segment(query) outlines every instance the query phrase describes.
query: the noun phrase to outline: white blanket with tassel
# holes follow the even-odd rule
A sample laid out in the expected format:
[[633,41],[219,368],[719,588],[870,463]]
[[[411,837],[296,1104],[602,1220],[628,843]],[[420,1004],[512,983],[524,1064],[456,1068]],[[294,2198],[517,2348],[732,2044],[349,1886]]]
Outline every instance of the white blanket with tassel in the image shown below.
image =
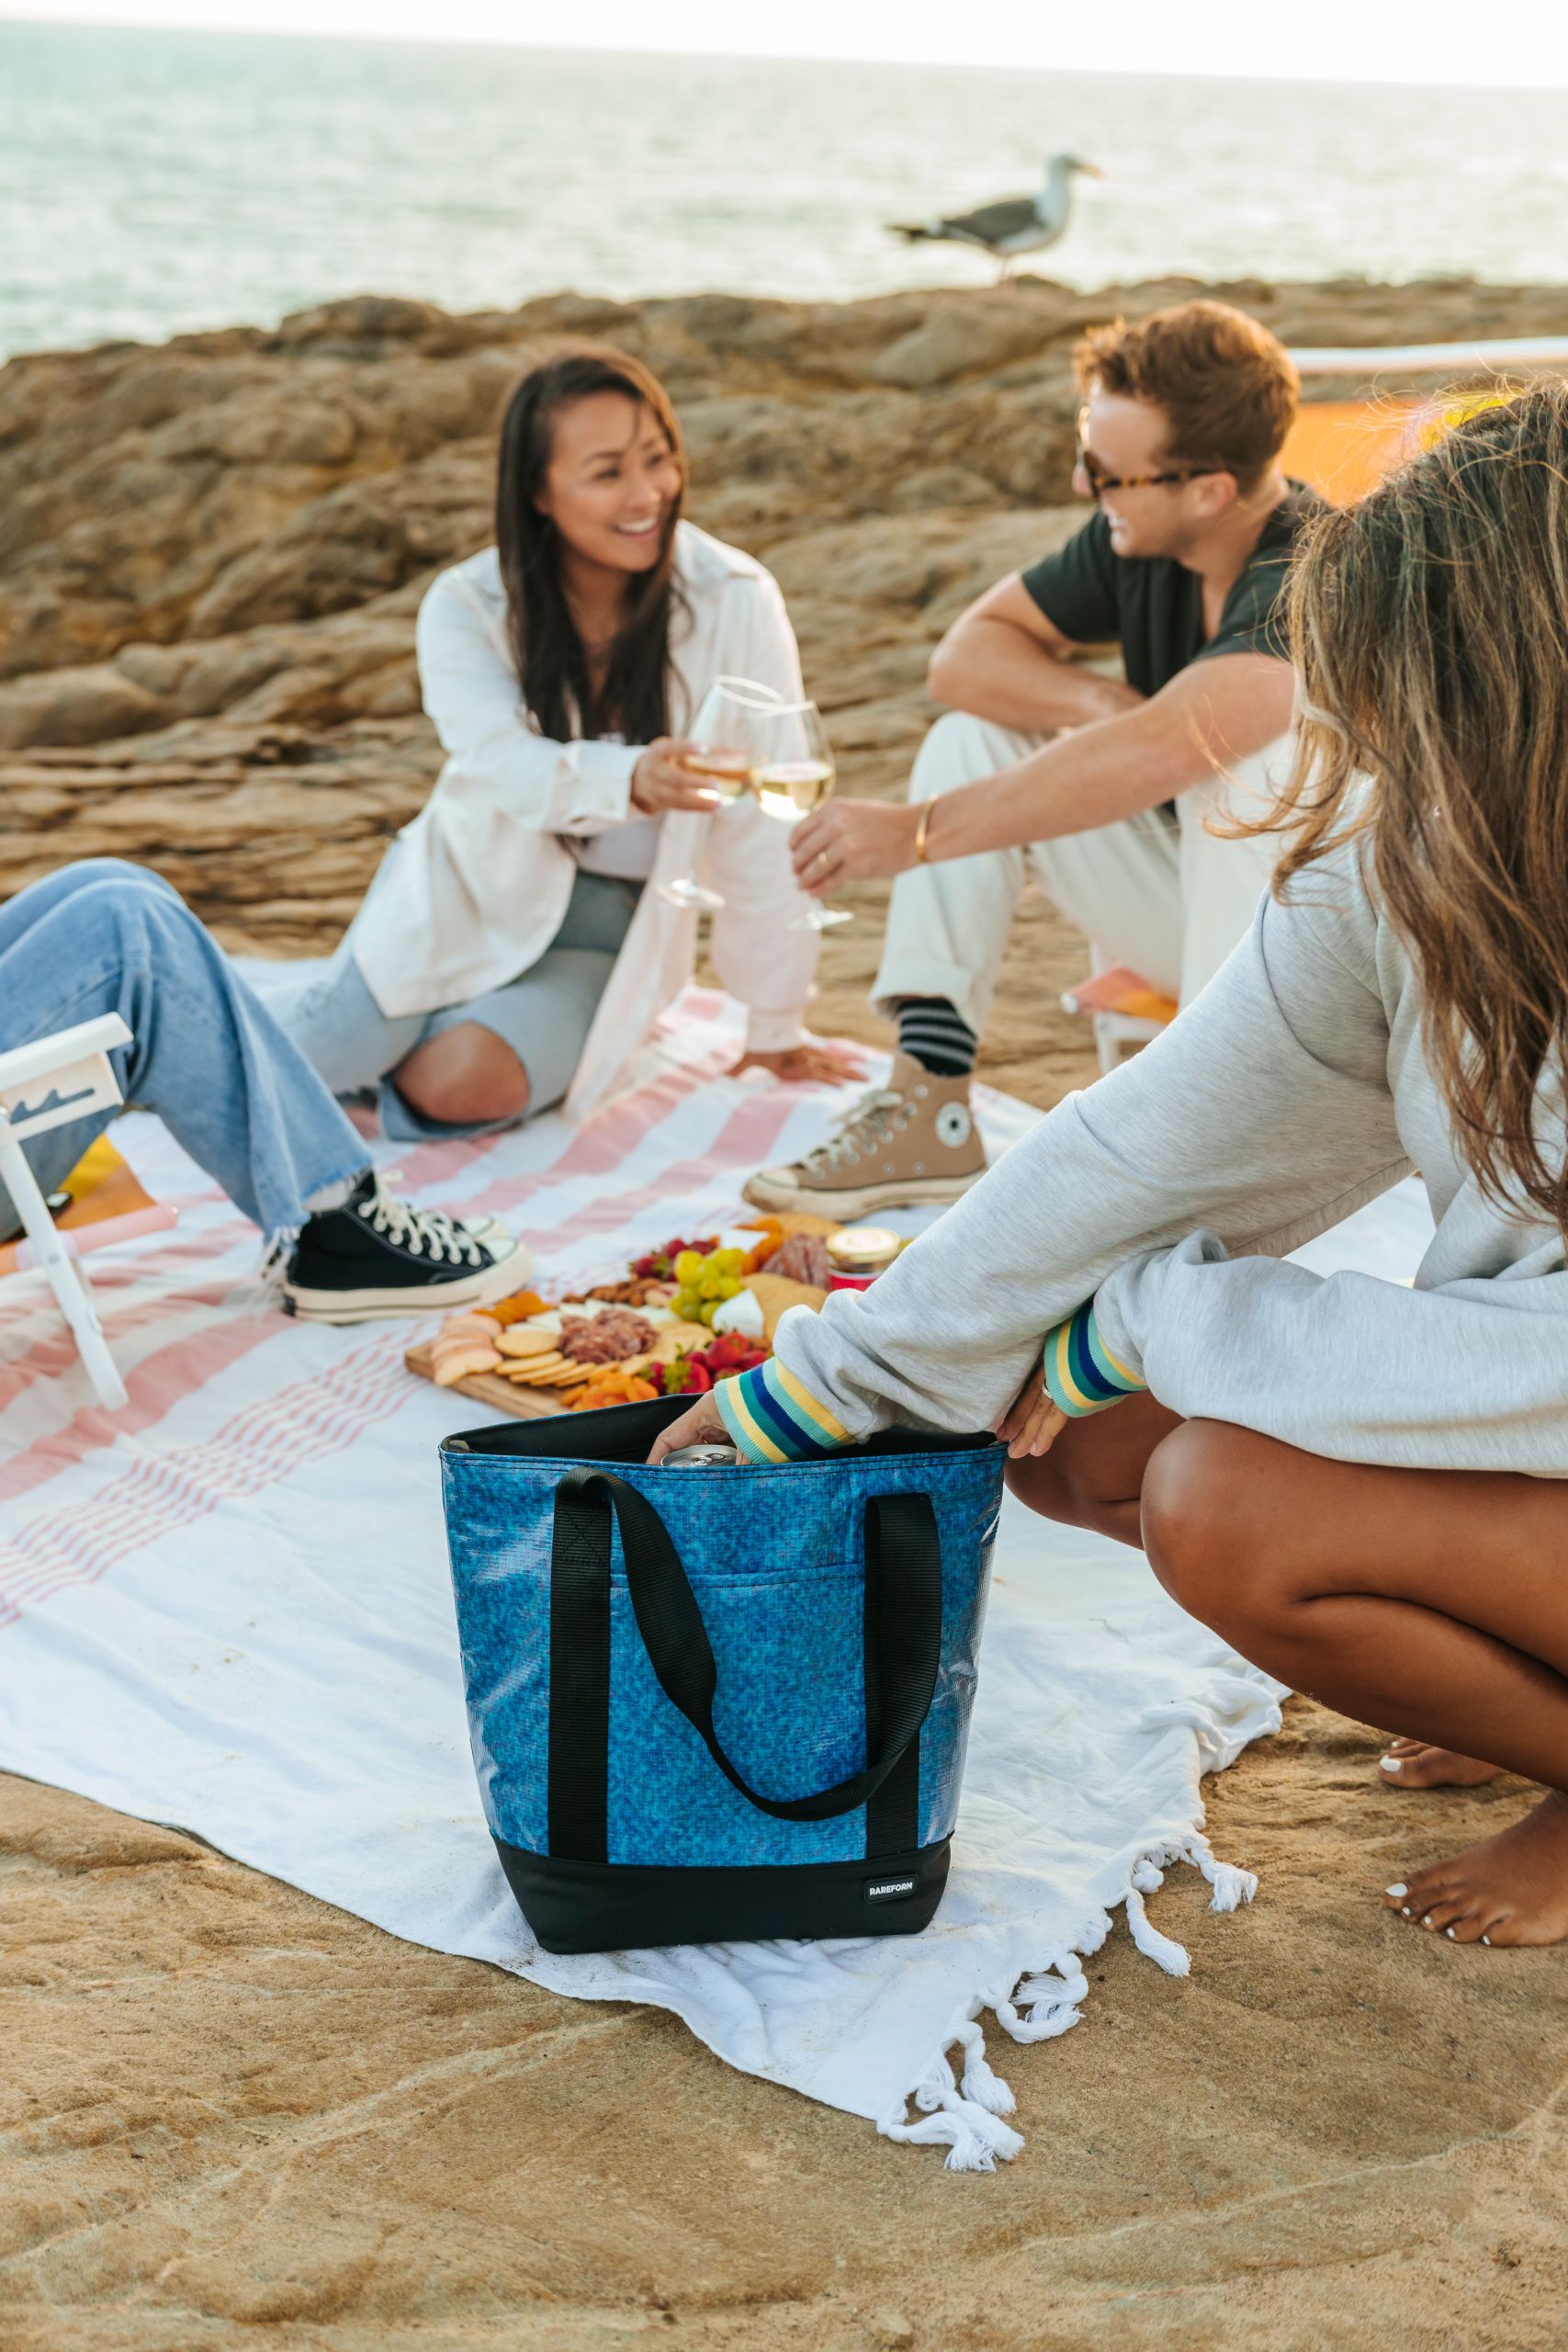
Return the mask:
[[[1011,2095],[983,2052],[985,2016],[1021,2041],[1057,2036],[1076,2021],[1088,1990],[1083,1966],[1123,1906],[1134,1941],[1160,1966],[1185,1973],[1188,1955],[1150,1925],[1144,1904],[1172,1862],[1201,1870],[1223,1913],[1252,1894],[1254,1880],[1210,1856],[1198,1781],[1278,1723],[1278,1690],[1173,1607],[1134,1553],[1042,1524],[1010,1505],[1003,1516],[952,1882],[933,1928],[917,1939],[673,1949],[564,1960],[537,1952],[506,1888],[479,1814],[467,1738],[434,1459],[437,1440],[485,1416],[403,1370],[406,1327],[310,1328],[288,1323],[254,1287],[257,1238],[150,1119],[131,1118],[116,1136],[152,1191],[183,1208],[176,1232],[90,1264],[131,1403],[117,1416],[97,1408],[39,1277],[0,1284],[0,1766],[197,1834],[227,1853],[416,1943],[498,1963],[566,1996],[661,2004],[729,2064],[869,2119],[889,2138],[943,2145],[952,2166],[983,2170],[1019,2150]],[[423,1202],[498,1211],[531,1242],[546,1282],[612,1275],[631,1251],[726,1221],[747,1170],[822,1138],[836,1102],[723,1075],[738,1041],[720,1000],[691,991],[650,1060],[647,1083],[575,1133],[553,1118],[479,1145],[404,1151],[404,1182]],[[1413,1265],[1425,1211],[1398,1196],[1312,1254],[1399,1276]],[[989,1095],[981,1116],[993,1152],[1018,1138],[1035,1114]]]

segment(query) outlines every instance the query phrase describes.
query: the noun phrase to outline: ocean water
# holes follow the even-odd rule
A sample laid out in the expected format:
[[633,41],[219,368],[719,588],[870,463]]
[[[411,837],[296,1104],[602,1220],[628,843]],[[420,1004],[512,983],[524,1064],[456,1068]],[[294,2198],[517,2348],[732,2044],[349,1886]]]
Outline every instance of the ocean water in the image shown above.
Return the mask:
[[1108,175],[1081,187],[1068,236],[1036,266],[1079,286],[1156,274],[1410,277],[1450,270],[1508,279],[1568,279],[1568,94],[1275,83],[621,55],[0,23],[0,354],[276,318],[329,297],[365,289],[412,294],[459,308],[507,303],[561,287],[626,296],[717,288],[830,299],[923,283],[987,283],[987,258],[953,248],[902,248],[882,225],[1032,188],[1050,150],[1075,148]]

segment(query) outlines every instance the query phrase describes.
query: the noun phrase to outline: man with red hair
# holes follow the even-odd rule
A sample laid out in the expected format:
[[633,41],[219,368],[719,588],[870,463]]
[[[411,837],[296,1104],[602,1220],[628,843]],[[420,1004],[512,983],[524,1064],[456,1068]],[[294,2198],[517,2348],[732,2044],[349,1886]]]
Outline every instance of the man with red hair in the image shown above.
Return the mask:
[[[930,663],[931,695],[950,707],[918,755],[907,804],[838,799],[805,820],[793,839],[801,886],[824,896],[853,880],[897,876],[874,1002],[898,1023],[898,1051],[888,1085],[873,1091],[830,1145],[751,1180],[747,1197],[765,1208],[820,1210],[845,1218],[958,1196],[984,1172],[985,1154],[969,1112],[970,1076],[1016,904],[1031,875],[1114,964],[1129,965],[1157,989],[1184,1002],[1201,989],[1247,928],[1269,868],[1271,848],[1210,831],[1207,820],[1267,794],[1271,754],[1290,726],[1293,678],[1282,628],[1282,587],[1296,539],[1319,503],[1280,471],[1279,458],[1297,410],[1297,376],[1286,352],[1268,331],[1228,305],[1201,300],[1086,334],[1075,355],[1081,393],[1076,487],[1096,504],[1091,519],[1060,548],[987,592],[948,630]],[[1113,640],[1121,647],[1121,678],[1084,664],[1084,651]]]

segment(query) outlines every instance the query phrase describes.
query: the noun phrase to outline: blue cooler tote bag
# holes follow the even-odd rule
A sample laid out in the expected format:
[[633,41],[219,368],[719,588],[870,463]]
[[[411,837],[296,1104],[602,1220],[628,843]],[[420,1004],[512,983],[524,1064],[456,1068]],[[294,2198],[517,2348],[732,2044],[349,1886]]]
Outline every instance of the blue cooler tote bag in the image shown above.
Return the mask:
[[911,1933],[930,1922],[946,1882],[1005,1455],[995,1438],[896,1430],[823,1461],[762,1466],[647,1467],[653,1436],[690,1405],[678,1398],[482,1429],[447,1439],[441,1449],[444,1498],[474,1758],[486,1815],[511,1887],[540,1946],[562,1953],[705,1941]]

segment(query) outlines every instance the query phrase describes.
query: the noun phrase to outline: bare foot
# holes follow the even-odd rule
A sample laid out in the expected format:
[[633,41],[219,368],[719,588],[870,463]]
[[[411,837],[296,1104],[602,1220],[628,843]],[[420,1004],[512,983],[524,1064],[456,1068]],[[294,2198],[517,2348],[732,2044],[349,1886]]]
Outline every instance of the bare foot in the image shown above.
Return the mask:
[[1481,1785],[1497,1777],[1502,1768],[1481,1759],[1402,1736],[1392,1739],[1379,1765],[1380,1775],[1385,1785],[1407,1789]]
[[1398,1883],[1385,1890],[1384,1900],[1393,1911],[1453,1940],[1504,1946],[1549,1944],[1568,1939],[1568,1796],[1552,1791],[1530,1814],[1506,1829],[1413,1875],[1408,1884]]

